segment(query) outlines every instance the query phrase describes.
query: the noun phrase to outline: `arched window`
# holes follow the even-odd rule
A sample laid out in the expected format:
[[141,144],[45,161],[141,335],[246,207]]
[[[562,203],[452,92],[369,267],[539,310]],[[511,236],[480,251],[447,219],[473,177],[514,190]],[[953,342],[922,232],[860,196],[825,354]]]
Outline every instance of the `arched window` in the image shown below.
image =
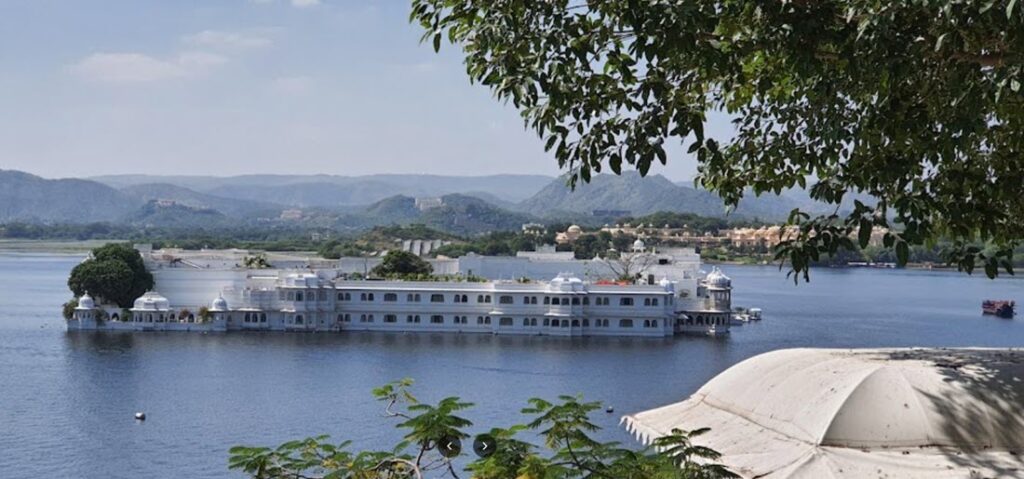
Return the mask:
[[120,319],[118,313],[113,313],[111,317],[111,320],[114,321],[119,321]]
[[337,300],[340,301],[344,301],[344,294],[345,293],[339,292],[337,294]]
[[590,325],[589,319],[583,319],[582,323],[583,327],[589,327]]
[[551,322],[549,318],[545,318],[543,321],[543,326],[546,327],[550,326]]
[[524,327],[529,326],[529,318],[523,318],[522,324]]
[[582,304],[585,305],[585,306],[590,304],[589,297],[584,297],[582,301]]
[[260,321],[261,323],[265,323],[267,322],[267,318],[266,313],[260,313]]
[[545,295],[543,302],[544,305],[548,305],[551,304],[551,298],[546,296]]
[[579,320],[572,320],[572,327],[579,327],[580,325],[580,324]]
[[652,298],[651,301],[651,306],[659,306],[659,302],[658,298]]
[[489,316],[485,316],[484,322],[488,325],[491,324],[491,318]]
[[295,318],[295,324],[303,324],[304,320],[304,319],[303,315],[297,315]]
[[537,326],[537,318],[531,318],[530,323],[531,326]]
[[295,293],[295,301],[304,301],[303,296],[303,292],[300,291]]
[[478,316],[477,319],[477,323],[478,325],[482,325],[483,323],[483,318],[482,316]]
[[483,303],[483,295],[478,295],[477,299],[477,303]]
[[651,305],[651,301],[650,298],[644,298],[644,304],[645,306],[649,306]]
[[530,297],[528,296],[524,296],[523,299],[523,304],[526,305],[530,304]]
[[559,305],[560,303],[560,299],[556,297],[551,299],[551,305]]
[[577,297],[573,297],[572,300],[572,305],[580,305],[580,298]]
[[455,296],[454,294],[453,301],[456,303],[461,303],[461,296],[457,294]]
[[249,313],[245,313],[243,321],[245,323],[249,323],[250,321],[250,315]]

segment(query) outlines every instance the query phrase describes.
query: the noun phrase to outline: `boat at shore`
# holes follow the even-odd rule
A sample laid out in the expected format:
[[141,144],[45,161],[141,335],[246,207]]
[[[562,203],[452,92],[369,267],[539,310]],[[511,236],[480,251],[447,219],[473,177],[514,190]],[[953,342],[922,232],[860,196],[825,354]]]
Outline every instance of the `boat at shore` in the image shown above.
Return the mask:
[[982,304],[982,312],[986,315],[992,315],[1003,318],[1013,318],[1015,315],[1015,301],[1009,300],[985,300]]

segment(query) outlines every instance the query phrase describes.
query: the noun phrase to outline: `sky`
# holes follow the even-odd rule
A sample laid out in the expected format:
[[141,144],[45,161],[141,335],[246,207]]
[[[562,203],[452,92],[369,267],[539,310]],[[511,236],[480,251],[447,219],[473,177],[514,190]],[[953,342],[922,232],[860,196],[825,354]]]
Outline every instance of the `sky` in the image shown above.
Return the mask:
[[[51,178],[131,173],[160,174],[233,175],[255,173],[361,175],[380,173],[426,173],[446,175],[482,175],[504,173],[558,175],[557,164],[534,133],[525,129],[517,111],[495,100],[486,88],[470,84],[457,48],[445,44],[437,55],[429,45],[419,43],[420,27],[408,23],[410,0],[0,0],[0,169],[16,169]],[[671,151],[669,166],[651,168],[675,181],[694,176],[696,163],[680,149]]]

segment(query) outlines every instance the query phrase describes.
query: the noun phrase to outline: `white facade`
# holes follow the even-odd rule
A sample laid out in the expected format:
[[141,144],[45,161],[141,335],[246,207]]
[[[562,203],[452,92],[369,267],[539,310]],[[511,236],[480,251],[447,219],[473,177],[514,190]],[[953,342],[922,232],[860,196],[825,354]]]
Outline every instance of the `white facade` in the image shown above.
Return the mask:
[[[654,285],[629,285],[589,283],[569,274],[559,275],[549,282],[457,282],[351,281],[331,278],[330,271],[312,272],[260,272],[248,275],[243,288],[217,291],[203,318],[196,303],[177,303],[153,291],[137,299],[129,317],[114,321],[93,321],[91,315],[95,306],[84,295],[68,329],[181,330],[206,330],[339,331],[348,330],[449,332],[571,336],[634,336],[667,337],[678,333],[713,334],[728,332],[728,309],[693,310],[705,306],[706,300],[680,297],[673,282],[665,279]],[[713,314],[725,315],[720,324],[710,322]]]

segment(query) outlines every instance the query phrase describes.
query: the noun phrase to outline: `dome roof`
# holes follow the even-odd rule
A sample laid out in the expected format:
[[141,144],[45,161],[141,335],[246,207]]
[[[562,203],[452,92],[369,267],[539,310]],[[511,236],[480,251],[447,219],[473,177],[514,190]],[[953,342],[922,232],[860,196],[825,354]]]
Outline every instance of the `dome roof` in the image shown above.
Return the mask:
[[731,279],[727,276],[716,266],[715,266],[709,274],[705,278],[705,282],[708,286],[721,287],[731,287]]
[[568,227],[567,232],[576,233],[581,233],[583,229],[579,226],[574,224]]
[[723,453],[723,463],[744,477],[786,478],[837,477],[968,477],[967,471],[980,471],[975,475],[996,477],[1021,464],[1013,453],[1024,448],[1024,350],[948,349],[845,350],[791,349],[763,354],[739,363],[712,379],[686,401],[626,417],[629,429],[647,442],[676,428],[688,430],[706,426],[712,430],[700,438],[701,444]]
[[210,309],[212,311],[228,311],[228,302],[224,299],[222,295],[220,295],[212,301]]
[[80,297],[78,301],[78,305],[76,309],[85,310],[95,309],[95,304],[94,300],[87,292],[83,292],[85,293]]
[[134,301],[132,310],[140,310],[163,311],[169,309],[169,301],[157,292],[153,291],[149,291]]
[[640,239],[638,239],[633,242],[633,249],[636,250],[642,250],[646,247],[645,242]]

